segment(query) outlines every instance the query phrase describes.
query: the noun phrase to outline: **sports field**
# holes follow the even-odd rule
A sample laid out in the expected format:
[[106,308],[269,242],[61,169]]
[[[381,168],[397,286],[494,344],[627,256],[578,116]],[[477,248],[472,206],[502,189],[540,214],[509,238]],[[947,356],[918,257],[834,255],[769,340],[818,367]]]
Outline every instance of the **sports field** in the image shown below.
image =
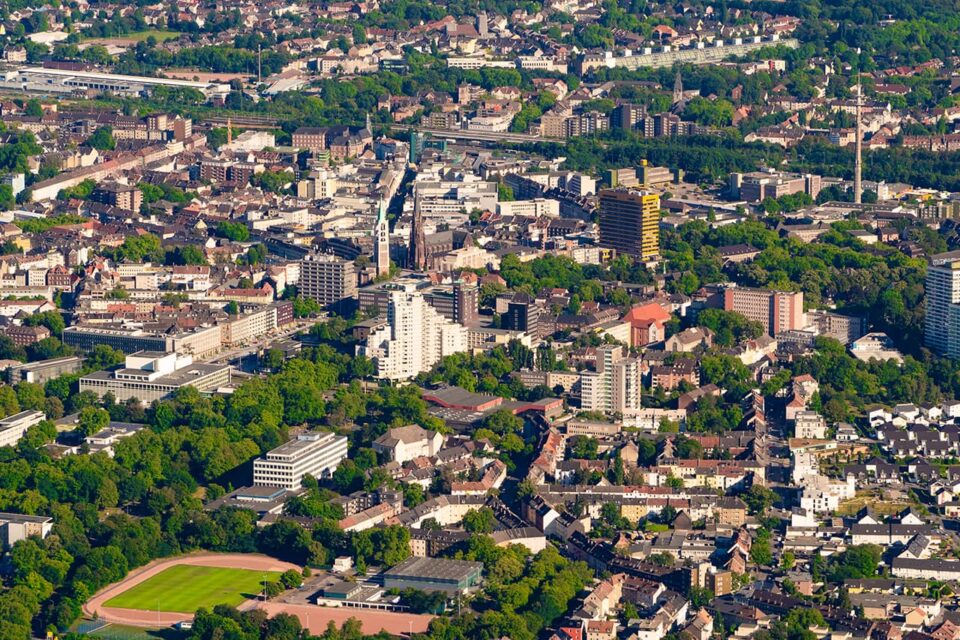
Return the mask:
[[263,588],[263,580],[270,582],[277,580],[281,573],[254,571],[254,570],[180,564],[166,569],[104,603],[108,607],[168,612],[191,613],[202,607],[210,609],[219,604],[236,606],[260,593]]

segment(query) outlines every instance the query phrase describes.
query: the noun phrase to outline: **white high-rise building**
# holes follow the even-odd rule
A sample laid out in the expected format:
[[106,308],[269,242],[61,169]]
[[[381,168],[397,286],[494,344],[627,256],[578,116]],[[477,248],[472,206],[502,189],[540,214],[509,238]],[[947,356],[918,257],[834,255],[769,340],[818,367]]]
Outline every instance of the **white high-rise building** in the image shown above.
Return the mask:
[[597,348],[597,360],[596,371],[584,373],[581,378],[581,406],[584,411],[597,411],[627,415],[633,414],[641,408],[641,397],[642,387],[640,363],[638,359],[625,357],[622,346],[606,345]]
[[369,335],[365,345],[358,346],[357,353],[369,357],[376,363],[378,378],[394,380],[409,379],[429,370],[444,357],[468,350],[468,333],[465,327],[444,317],[426,301],[413,283],[384,285],[390,290],[387,306],[387,324]]
[[955,358],[960,357],[960,250],[930,256],[926,279],[926,298],[925,307],[926,311],[924,343],[936,353]]

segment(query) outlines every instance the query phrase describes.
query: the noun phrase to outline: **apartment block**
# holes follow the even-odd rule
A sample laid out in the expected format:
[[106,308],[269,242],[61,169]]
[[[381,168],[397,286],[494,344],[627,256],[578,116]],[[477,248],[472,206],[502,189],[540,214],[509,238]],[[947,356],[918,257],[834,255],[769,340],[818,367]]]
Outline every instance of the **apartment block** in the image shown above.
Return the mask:
[[937,353],[954,358],[960,357],[960,250],[930,256],[926,279],[926,298],[925,307],[926,311],[924,341],[927,346]]
[[597,347],[597,368],[595,372],[586,372],[581,377],[581,406],[584,411],[597,411],[626,414],[638,411],[641,407],[640,403],[642,384],[640,361],[636,358],[625,358],[622,347],[613,345]]
[[255,486],[277,486],[292,490],[300,489],[303,476],[310,475],[315,478],[326,478],[331,476],[348,452],[348,441],[346,437],[330,433],[307,433],[270,451],[264,457],[254,461],[253,482]]
[[740,287],[729,287],[724,292],[724,310],[736,312],[762,324],[766,333],[773,336],[783,331],[798,330],[806,326],[806,318],[803,307],[803,292],[786,292]]
[[376,362],[378,378],[394,380],[410,379],[421,373],[429,370],[443,357],[467,350],[467,328],[446,318],[426,301],[424,296],[413,283],[385,285],[390,295],[386,306],[387,323],[369,335],[365,344],[357,347],[358,355],[365,355]]

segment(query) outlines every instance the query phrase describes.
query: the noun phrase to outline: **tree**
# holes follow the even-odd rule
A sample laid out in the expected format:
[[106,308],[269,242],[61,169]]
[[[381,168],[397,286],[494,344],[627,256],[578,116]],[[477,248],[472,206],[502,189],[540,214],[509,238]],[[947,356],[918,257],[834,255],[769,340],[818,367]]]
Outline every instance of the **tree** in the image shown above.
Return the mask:
[[577,436],[576,440],[572,448],[571,454],[573,458],[584,459],[597,459],[598,453],[599,443],[597,439],[589,436]]
[[42,117],[43,113],[43,109],[39,100],[35,98],[32,98],[25,103],[24,110],[25,115],[29,117]]
[[483,507],[478,510],[472,509],[465,514],[463,520],[464,529],[468,532],[473,533],[488,533],[492,532],[496,524],[496,517],[492,510],[488,507]]
[[709,589],[697,586],[692,586],[689,591],[688,598],[694,607],[701,608],[708,606],[714,597],[714,593]]
[[505,410],[499,410],[483,419],[483,428],[488,429],[499,435],[522,432],[523,426],[523,420],[509,411]]
[[202,249],[193,245],[179,246],[166,253],[165,262],[168,265],[207,265],[208,261]]
[[110,421],[110,416],[108,412],[101,408],[89,407],[85,407],[79,412],[78,432],[85,437],[98,432],[107,427]]
[[775,503],[777,499],[777,494],[763,485],[757,484],[753,484],[750,488],[740,496],[744,503],[746,504],[751,515],[764,515],[767,509]]
[[761,528],[757,533],[756,538],[751,545],[750,554],[751,561],[758,565],[769,566],[773,564],[773,558],[770,541],[771,535],[767,529]]
[[249,229],[245,224],[228,221],[222,221],[217,225],[216,232],[217,235],[236,242],[246,242],[250,236]]
[[100,151],[107,151],[116,149],[116,142],[113,136],[112,127],[108,126],[103,126],[96,129],[87,141],[87,144]]

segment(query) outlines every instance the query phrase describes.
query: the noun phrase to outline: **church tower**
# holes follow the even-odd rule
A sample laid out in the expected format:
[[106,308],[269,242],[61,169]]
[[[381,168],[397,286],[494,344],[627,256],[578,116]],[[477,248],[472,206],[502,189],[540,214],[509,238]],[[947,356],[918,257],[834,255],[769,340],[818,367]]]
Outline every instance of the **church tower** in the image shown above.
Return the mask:
[[376,277],[388,276],[390,272],[389,238],[389,223],[387,217],[387,207],[382,197],[378,203],[378,207],[377,218],[374,231],[374,255],[376,271]]

